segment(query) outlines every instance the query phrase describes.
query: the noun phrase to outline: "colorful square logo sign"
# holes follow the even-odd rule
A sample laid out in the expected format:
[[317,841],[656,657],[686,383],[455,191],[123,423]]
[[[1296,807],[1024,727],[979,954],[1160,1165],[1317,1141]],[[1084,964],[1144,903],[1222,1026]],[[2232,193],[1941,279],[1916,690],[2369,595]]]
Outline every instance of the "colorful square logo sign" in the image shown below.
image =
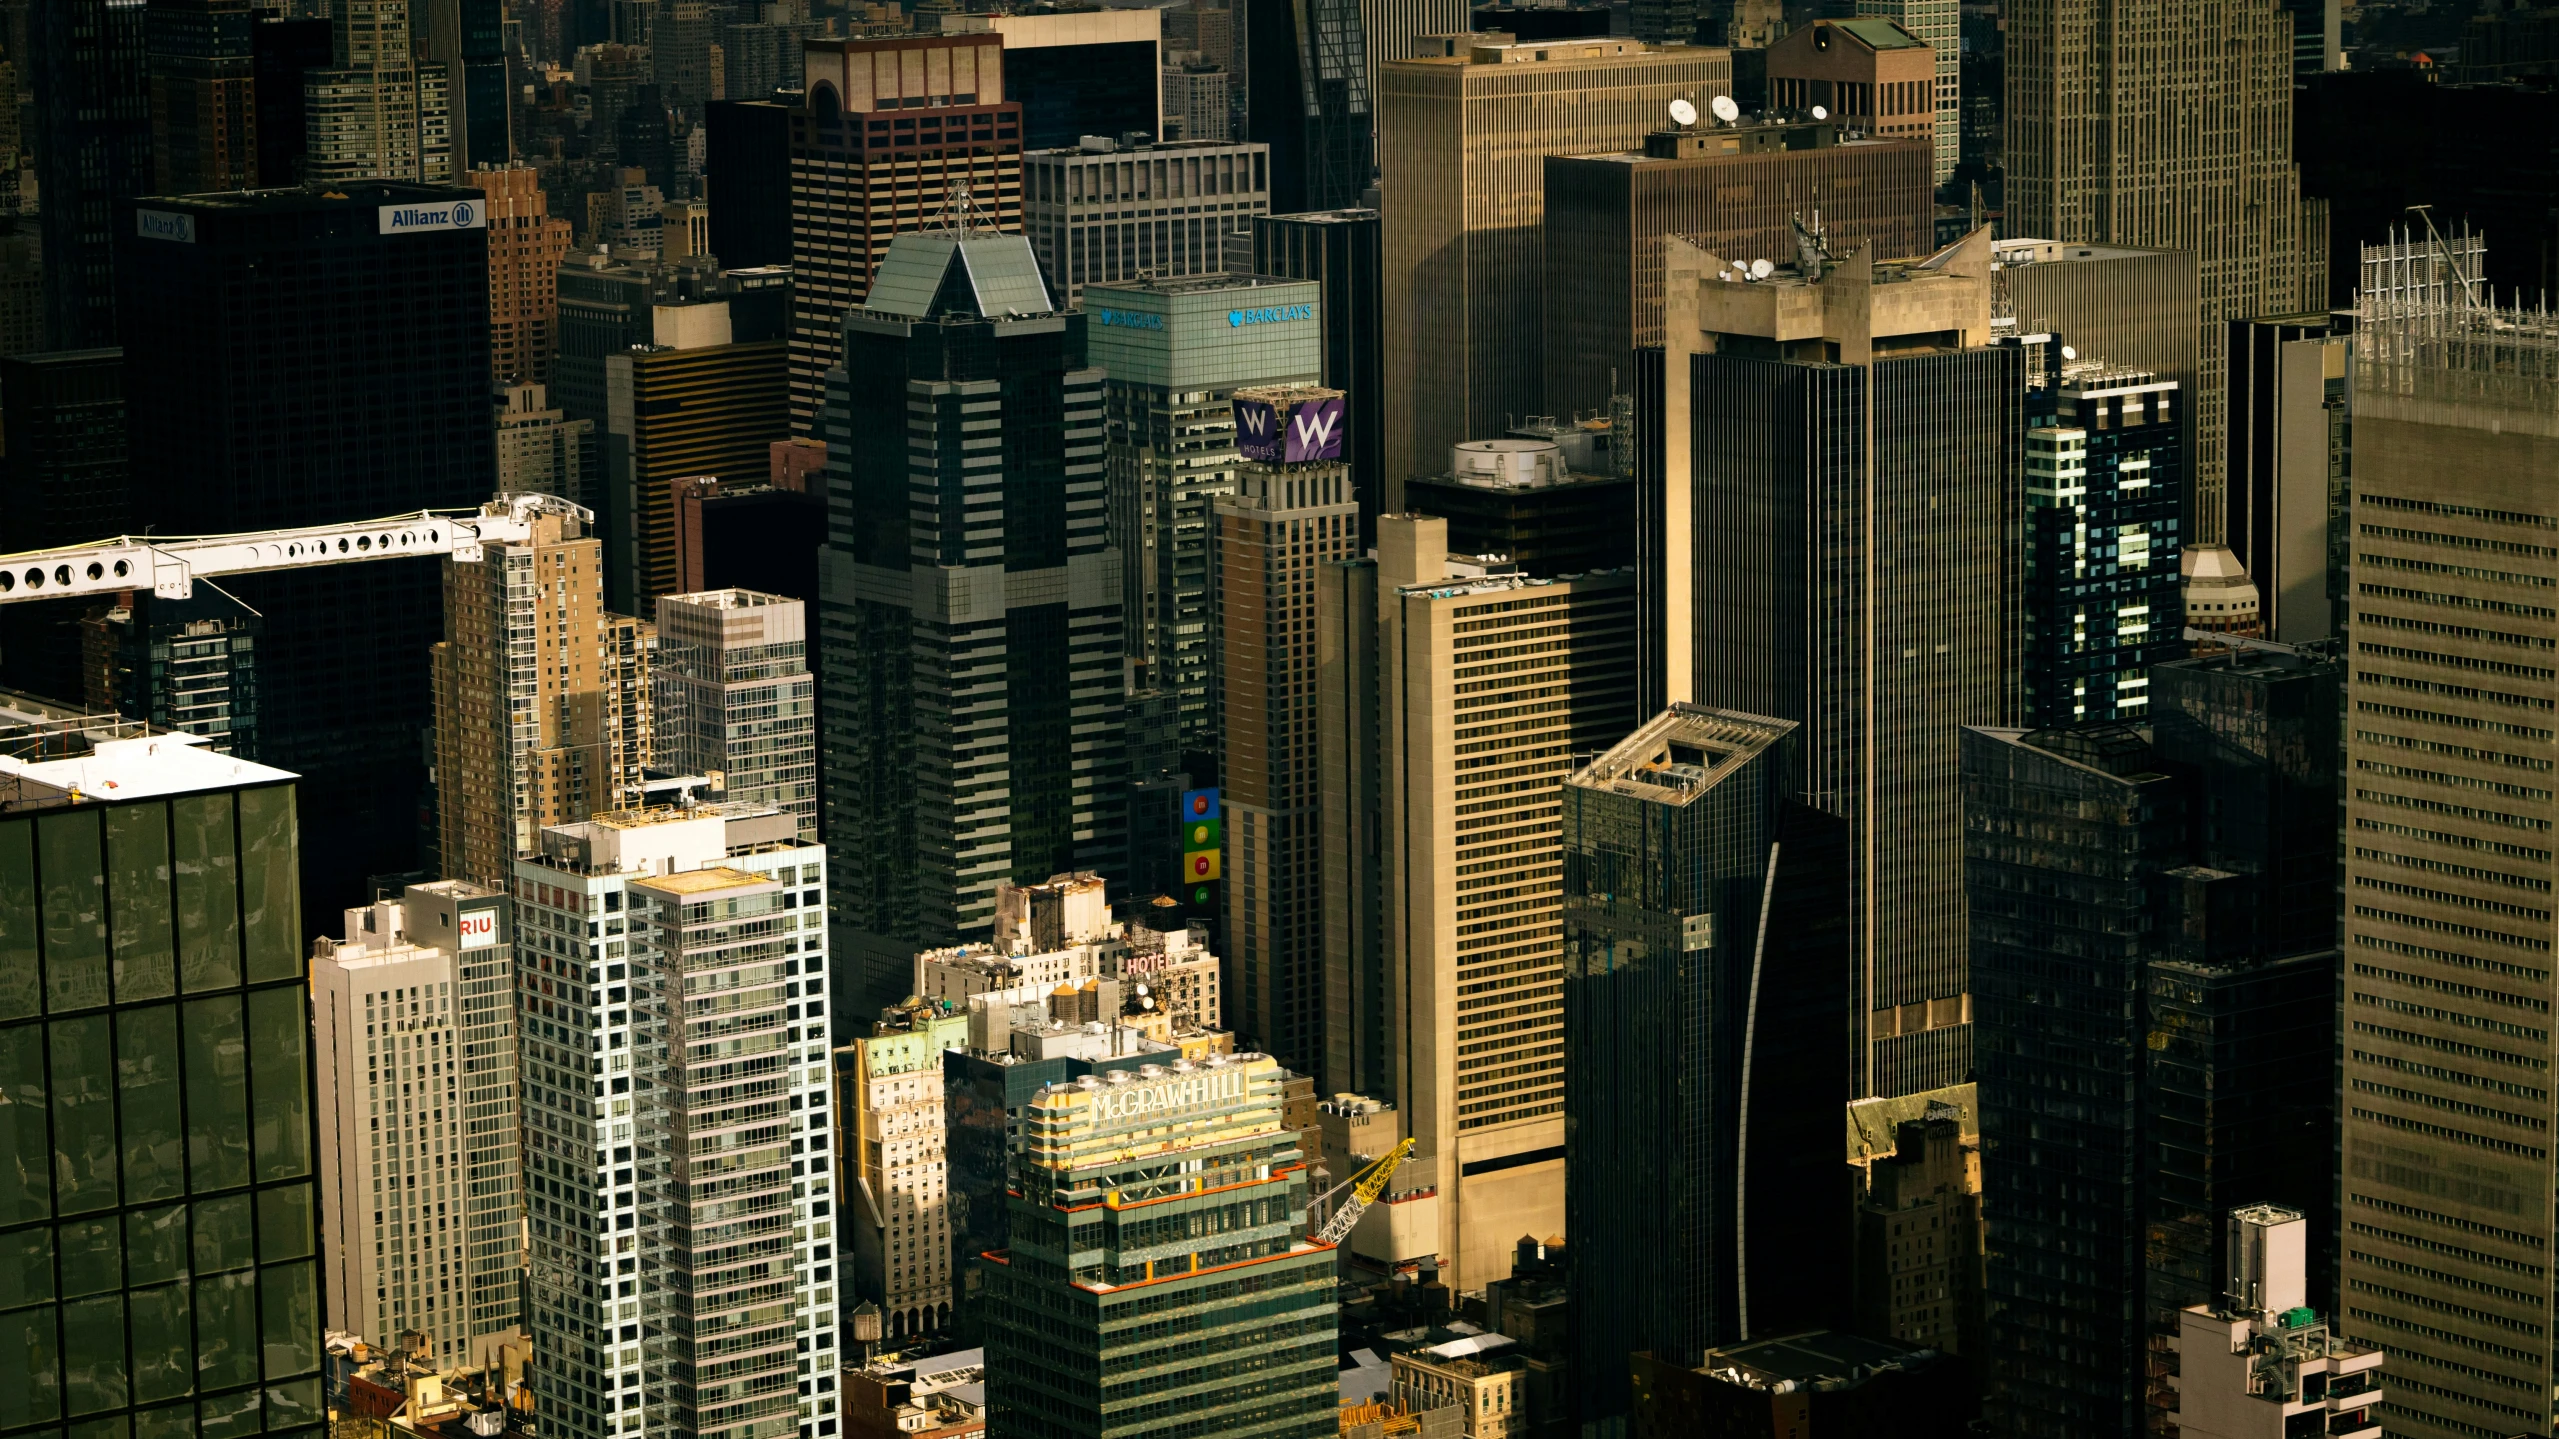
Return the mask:
[[1222,848],[1222,822],[1212,820],[1186,822],[1183,832],[1183,848],[1185,853]]
[[1219,850],[1211,849],[1184,855],[1186,879],[1195,884],[1218,880],[1222,877],[1221,856]]
[[1213,788],[1185,791],[1181,798],[1181,813],[1185,823],[1203,820],[1215,821],[1221,819],[1220,790]]

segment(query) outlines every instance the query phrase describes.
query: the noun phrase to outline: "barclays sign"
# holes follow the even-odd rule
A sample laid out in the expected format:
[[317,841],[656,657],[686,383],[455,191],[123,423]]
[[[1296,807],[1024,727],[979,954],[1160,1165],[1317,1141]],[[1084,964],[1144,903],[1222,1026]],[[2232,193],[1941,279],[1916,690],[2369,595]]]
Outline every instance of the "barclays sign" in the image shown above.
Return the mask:
[[1316,307],[1310,303],[1255,309],[1238,309],[1229,312],[1228,321],[1231,328],[1259,324],[1311,319],[1315,317]]
[[1096,309],[1092,313],[1097,324],[1107,328],[1124,328],[1162,331],[1166,326],[1163,314],[1106,309]]

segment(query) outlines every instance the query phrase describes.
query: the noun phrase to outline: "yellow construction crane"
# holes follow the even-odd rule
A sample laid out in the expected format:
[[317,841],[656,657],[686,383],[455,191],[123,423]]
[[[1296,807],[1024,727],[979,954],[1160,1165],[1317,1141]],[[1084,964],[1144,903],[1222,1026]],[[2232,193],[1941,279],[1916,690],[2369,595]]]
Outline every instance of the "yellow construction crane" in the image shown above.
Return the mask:
[[1314,1238],[1319,1242],[1336,1246],[1349,1234],[1367,1208],[1382,1193],[1397,1169],[1414,1147],[1415,1140],[1406,1137],[1386,1154],[1358,1171],[1316,1202],[1318,1211],[1346,1188],[1351,1190],[1351,1197],[1316,1230]]

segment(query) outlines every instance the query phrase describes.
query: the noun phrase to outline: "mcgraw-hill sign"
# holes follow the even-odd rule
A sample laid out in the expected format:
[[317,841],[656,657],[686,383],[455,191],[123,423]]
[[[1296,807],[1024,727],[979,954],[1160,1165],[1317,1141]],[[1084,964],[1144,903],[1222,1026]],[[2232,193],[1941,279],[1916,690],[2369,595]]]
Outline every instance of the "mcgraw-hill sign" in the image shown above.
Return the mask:
[[1341,458],[1345,411],[1343,396],[1337,393],[1271,400],[1238,396],[1234,404],[1239,450],[1244,457],[1265,463],[1292,464]]

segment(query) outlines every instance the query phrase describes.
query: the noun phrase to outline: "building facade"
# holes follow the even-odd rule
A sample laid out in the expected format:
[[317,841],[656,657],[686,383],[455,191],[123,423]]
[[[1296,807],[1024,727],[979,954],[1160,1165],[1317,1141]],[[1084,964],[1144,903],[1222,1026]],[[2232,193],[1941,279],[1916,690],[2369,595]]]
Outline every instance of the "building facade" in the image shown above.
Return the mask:
[[1933,54],[1933,184],[1942,187],[1952,178],[1961,154],[1961,64],[1964,52],[1959,4],[1946,0],[1859,0],[1857,14],[1890,20],[1926,44]]
[[149,17],[148,60],[154,194],[188,194],[259,188],[254,31],[258,17],[245,0],[194,0],[164,7]]
[[20,70],[33,101],[29,145],[39,185],[47,348],[65,350],[112,346],[124,341],[118,326],[120,241],[131,226],[119,226],[118,201],[155,189],[146,6],[47,7],[28,11],[28,63]]
[[937,1332],[948,1327],[955,1297],[943,1059],[945,1050],[966,1047],[967,1016],[898,1011],[873,1034],[835,1052],[837,1116],[846,1140],[836,1151],[842,1174],[841,1249],[853,1266],[845,1297],[855,1293],[885,1311],[884,1334],[893,1341]]
[[2026,537],[2023,697],[2026,724],[2040,726],[2139,718],[2148,712],[2150,665],[2184,654],[2182,573],[2183,437],[2190,398],[2172,381],[2087,358],[2065,362],[2029,394],[2030,426],[2026,438]]
[[1927,42],[1891,18],[1867,17],[1855,19],[1820,19],[1792,30],[1767,50],[1769,101],[1776,110],[1806,112],[1820,106],[1849,130],[1888,139],[1910,139],[1929,144],[1933,153],[1937,110],[1934,93],[1937,65]]
[[2198,1439],[2261,1439],[2313,1429],[2345,1439],[2381,1439],[2385,1413],[2396,1419],[2398,1376],[2382,1379],[2383,1351],[2343,1337],[2313,1309],[2306,1254],[2312,1240],[2303,1214],[2280,1206],[2260,1204],[2227,1211],[2229,1262],[2215,1297],[2181,1311],[2177,1347],[2181,1384],[2166,1417],[2174,1432]]
[[400,896],[347,912],[344,940],[318,939],[312,958],[325,1288],[333,1325],[385,1346],[414,1330],[428,1336],[428,1355],[438,1369],[493,1366],[498,1345],[521,1336],[522,1212],[512,936],[504,892],[454,881],[411,884]]
[[410,181],[434,185],[451,184],[461,173],[454,150],[452,72],[443,62],[421,61],[408,0],[353,0],[334,17],[332,65],[305,73],[306,180],[331,185],[367,180]]
[[559,265],[571,246],[571,223],[565,218],[552,217],[536,171],[526,166],[471,169],[467,182],[484,193],[487,216],[490,270],[489,290],[492,379],[500,387],[518,383],[547,384],[555,348]]
[[660,596],[677,592],[678,563],[673,483],[702,474],[743,481],[767,474],[771,443],[789,435],[788,353],[785,341],[742,325],[733,299],[654,306],[652,339],[604,360],[607,417],[599,432],[604,457],[602,502],[596,510],[606,545],[607,591],[616,607],[630,613],[647,613]]
[[1271,210],[1279,215],[1332,210],[1359,205],[1374,173],[1375,116],[1367,34],[1357,0],[1313,0],[1304,6],[1244,8],[1243,66],[1247,69],[1247,138],[1268,147],[1271,167]]
[[2345,634],[2351,608],[2346,563],[2351,420],[2348,411],[2349,335],[2333,314],[2234,320],[2230,326],[2226,539],[2259,589],[2261,633],[2281,643],[2299,644]]
[[1062,302],[1074,303],[1089,284],[1124,286],[1160,279],[1217,276],[1225,270],[1224,247],[1229,235],[1249,234],[1254,218],[1270,213],[1268,147],[1257,143],[1210,140],[1124,145],[1104,135],[1064,148],[1031,151],[1022,157],[1022,223],[1051,287]]
[[1354,493],[1361,509],[1361,548],[1373,543],[1381,493],[1383,408],[1377,211],[1366,209],[1337,209],[1314,212],[1262,216],[1253,225],[1252,273],[1313,281],[1320,287],[1317,308],[1322,334],[1321,384],[1342,391],[1345,398],[1343,456],[1351,467]]
[[547,387],[537,384],[506,385],[496,417],[498,493],[550,495],[591,510],[598,497],[594,493],[600,461],[594,421],[571,419],[551,405]]
[[769,805],[792,816],[802,836],[813,839],[817,831],[816,681],[810,667],[804,602],[786,597],[735,589],[664,596],[658,601],[652,737],[655,769],[682,775],[720,774],[728,800]]

